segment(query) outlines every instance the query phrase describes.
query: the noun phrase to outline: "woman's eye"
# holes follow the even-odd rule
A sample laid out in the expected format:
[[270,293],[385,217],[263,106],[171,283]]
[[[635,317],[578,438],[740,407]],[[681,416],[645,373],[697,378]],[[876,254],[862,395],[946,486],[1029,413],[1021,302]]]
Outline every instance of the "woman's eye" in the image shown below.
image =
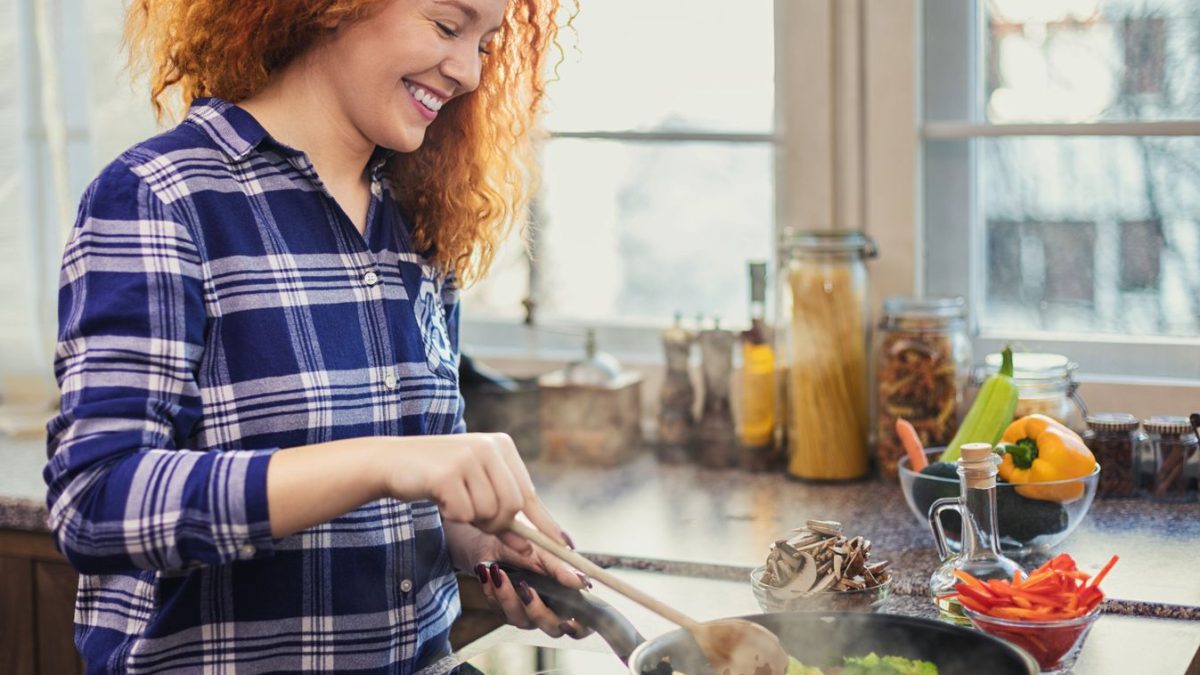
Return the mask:
[[436,25],[440,32],[441,32],[447,37],[456,38],[460,35],[456,31],[447,25],[441,22],[435,22]]

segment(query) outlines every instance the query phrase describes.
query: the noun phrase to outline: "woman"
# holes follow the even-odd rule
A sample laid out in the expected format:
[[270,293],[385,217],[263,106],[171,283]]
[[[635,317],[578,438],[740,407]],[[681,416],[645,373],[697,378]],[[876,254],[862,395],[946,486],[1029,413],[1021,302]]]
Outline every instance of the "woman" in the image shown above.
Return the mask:
[[63,409],[49,425],[48,502],[60,548],[80,571],[76,640],[90,672],[411,672],[448,652],[448,629],[460,610],[454,569],[474,569],[487,594],[515,625],[580,636],[581,626],[554,615],[528,586],[515,587],[491,560],[505,560],[549,574],[577,589],[587,580],[505,530],[519,511],[541,530],[571,545],[533,492],[528,473],[507,435],[465,433],[457,384],[458,280],[479,278],[509,223],[524,212],[534,168],[528,139],[542,98],[544,61],[555,36],[555,0],[141,0],[131,7],[126,31],[135,63],[150,64],[153,101],[161,114],[175,94],[192,105],[180,126],[132,148],[107,167],[86,191],[63,264],[57,361]]

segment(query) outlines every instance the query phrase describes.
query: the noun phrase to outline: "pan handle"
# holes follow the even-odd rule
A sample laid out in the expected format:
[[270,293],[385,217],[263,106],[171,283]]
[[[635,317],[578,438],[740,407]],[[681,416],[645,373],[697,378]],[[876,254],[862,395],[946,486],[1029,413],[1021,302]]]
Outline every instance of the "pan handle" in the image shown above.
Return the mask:
[[523,580],[537,592],[546,606],[563,618],[572,618],[599,634],[623,663],[627,663],[634,649],[646,640],[627,619],[627,618],[606,602],[584,592],[566,587],[549,577],[505,563],[500,563],[500,567],[509,577],[513,584],[518,584]]

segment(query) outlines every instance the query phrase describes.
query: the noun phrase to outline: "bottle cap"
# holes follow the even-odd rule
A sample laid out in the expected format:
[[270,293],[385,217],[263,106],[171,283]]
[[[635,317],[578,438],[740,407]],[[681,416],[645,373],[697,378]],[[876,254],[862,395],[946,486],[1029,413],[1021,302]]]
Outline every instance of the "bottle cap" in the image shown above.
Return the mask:
[[973,462],[990,461],[993,456],[993,445],[986,443],[969,443],[961,446],[961,455],[963,460],[967,462]]

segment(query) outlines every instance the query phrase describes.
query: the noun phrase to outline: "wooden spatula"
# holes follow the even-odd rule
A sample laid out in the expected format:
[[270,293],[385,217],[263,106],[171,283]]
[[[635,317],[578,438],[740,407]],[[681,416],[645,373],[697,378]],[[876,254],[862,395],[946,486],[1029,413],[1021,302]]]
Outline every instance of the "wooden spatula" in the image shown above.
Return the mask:
[[763,626],[741,619],[726,619],[701,623],[663,602],[648,595],[530,526],[518,520],[510,526],[512,531],[622,595],[689,631],[717,673],[733,675],[785,675],[789,657],[776,636]]

